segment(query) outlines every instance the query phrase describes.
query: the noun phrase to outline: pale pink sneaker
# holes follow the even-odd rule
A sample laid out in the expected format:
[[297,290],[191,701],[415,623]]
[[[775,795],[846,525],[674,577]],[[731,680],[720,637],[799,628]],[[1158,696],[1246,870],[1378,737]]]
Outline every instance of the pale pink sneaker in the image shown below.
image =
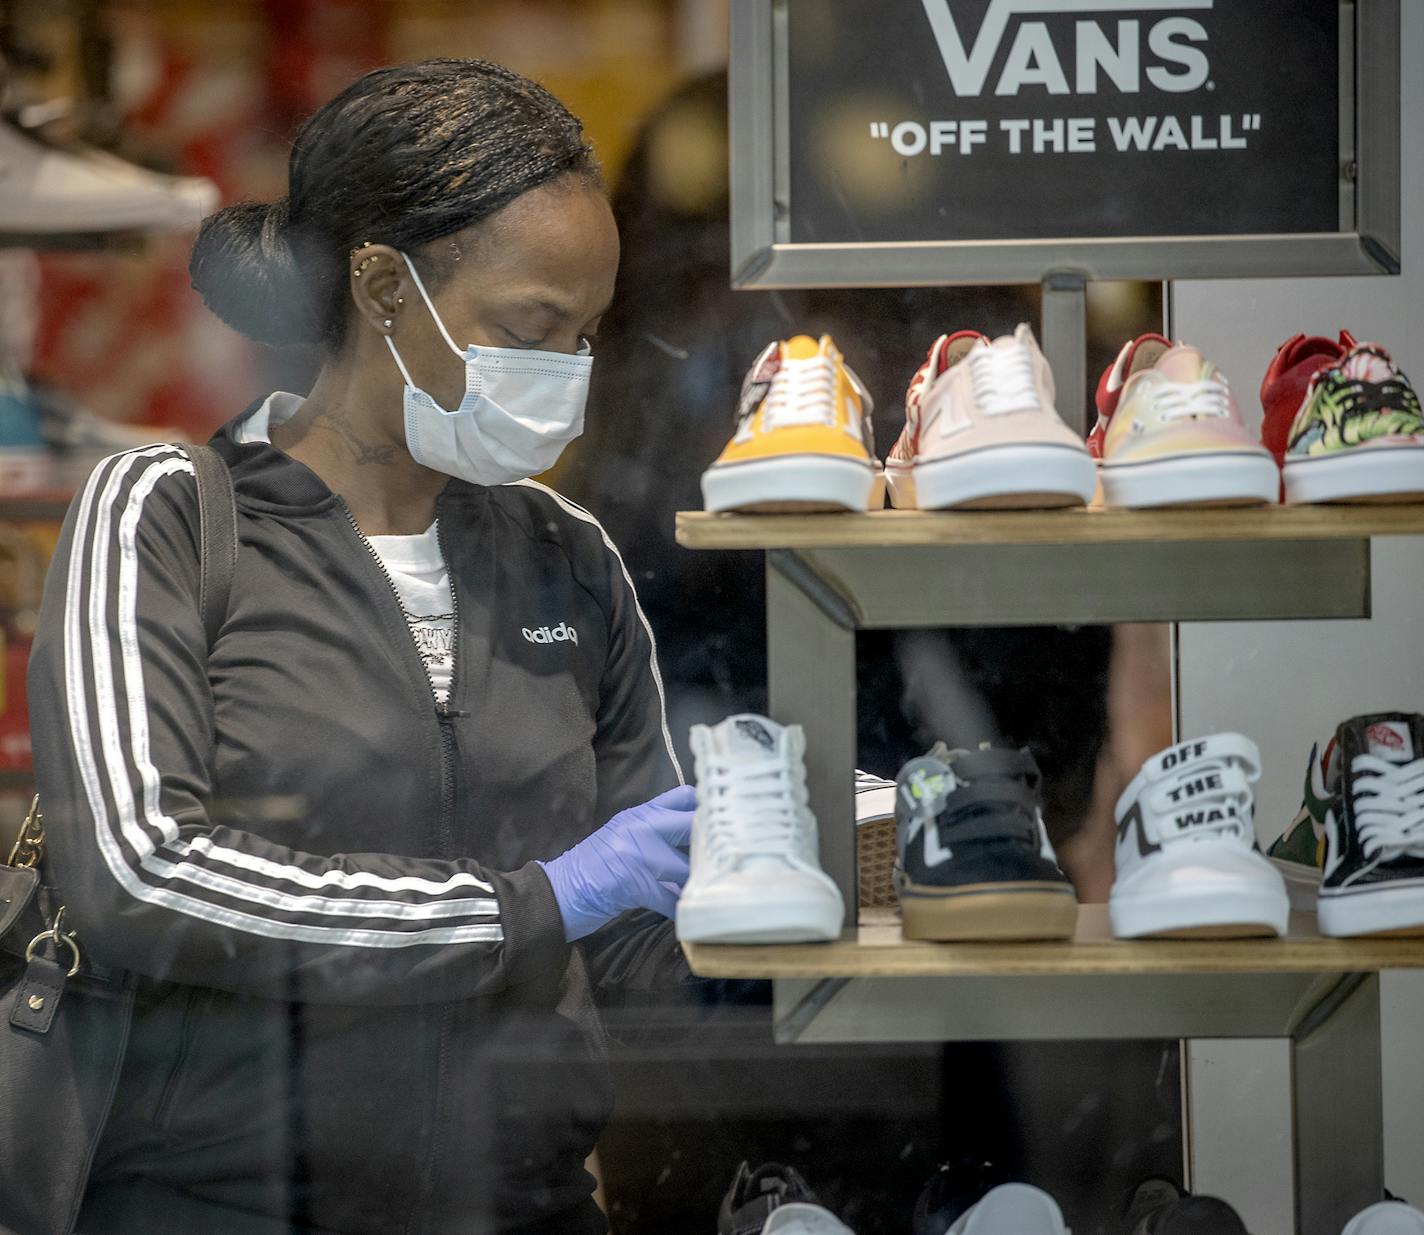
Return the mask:
[[939,337],[906,394],[906,425],[887,462],[887,481],[893,505],[901,509],[1044,508],[1086,504],[1096,490],[1096,468],[1084,444],[1055,412],[1053,375],[1028,326],[1020,324],[1014,334],[992,341],[970,330]]
[[1193,347],[1177,343],[1129,376],[1103,433],[1101,472],[1106,505],[1133,508],[1204,505],[1242,505],[1276,502],[1281,479],[1274,458],[1247,431],[1226,378]]

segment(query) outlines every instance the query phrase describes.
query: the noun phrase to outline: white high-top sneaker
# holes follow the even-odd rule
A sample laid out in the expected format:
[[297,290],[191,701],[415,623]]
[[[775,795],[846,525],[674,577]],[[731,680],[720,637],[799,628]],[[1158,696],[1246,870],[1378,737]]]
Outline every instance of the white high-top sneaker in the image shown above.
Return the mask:
[[1117,937],[1247,937],[1285,934],[1290,905],[1282,876],[1256,847],[1253,787],[1260,777],[1260,754],[1255,744],[1240,734],[1222,733],[1172,746],[1149,759],[1117,801],[1116,877],[1110,896],[1110,918]]
[[756,714],[733,715],[714,727],[695,725],[689,734],[695,758],[698,802],[693,821],[689,879],[677,907],[677,938],[689,943],[763,943],[824,941],[839,937],[845,908],[838,888],[819,867],[816,820],[808,805],[804,765],[805,737],[800,725],[783,726]]

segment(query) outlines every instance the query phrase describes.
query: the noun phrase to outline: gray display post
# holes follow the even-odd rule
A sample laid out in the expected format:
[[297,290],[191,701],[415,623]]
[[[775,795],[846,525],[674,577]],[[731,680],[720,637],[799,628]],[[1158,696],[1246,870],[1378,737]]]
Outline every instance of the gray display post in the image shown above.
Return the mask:
[[[745,289],[1041,283],[1043,340],[1068,423],[1086,430],[1085,292],[1087,281],[1397,274],[1400,262],[1399,0],[749,0],[732,0],[732,284]],[[678,527],[690,547],[767,547],[769,684],[772,716],[806,725],[810,795],[821,826],[822,859],[854,914],[857,886],[850,782],[855,753],[855,631],[859,628],[1369,615],[1369,535],[1296,520],[1297,539],[1266,511],[1245,535],[1163,521],[1167,544],[1147,525],[1093,523],[1083,535],[1014,523],[927,523],[877,543],[871,521],[797,525],[788,535],[736,531],[767,519]],[[764,971],[776,979],[779,1035],[786,1040],[1276,1036],[1289,1042],[1293,1060],[1296,1222],[1300,1235],[1337,1235],[1348,1216],[1383,1195],[1377,963],[1337,977],[1222,974],[1103,976],[874,977],[855,964],[836,974],[834,954]],[[1208,561],[1219,585],[1204,595],[1191,582]]]

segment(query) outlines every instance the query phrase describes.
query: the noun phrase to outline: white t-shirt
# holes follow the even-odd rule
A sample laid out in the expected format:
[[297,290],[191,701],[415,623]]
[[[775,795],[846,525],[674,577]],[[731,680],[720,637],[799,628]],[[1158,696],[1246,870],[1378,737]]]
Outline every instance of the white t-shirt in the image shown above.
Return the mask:
[[[365,537],[391,579],[410,632],[426,668],[437,702],[448,703],[453,667],[454,613],[449,573],[440,550],[438,519],[422,534]],[[237,438],[240,443],[270,442],[270,427],[294,416],[304,402],[301,396],[277,391],[239,427]]]

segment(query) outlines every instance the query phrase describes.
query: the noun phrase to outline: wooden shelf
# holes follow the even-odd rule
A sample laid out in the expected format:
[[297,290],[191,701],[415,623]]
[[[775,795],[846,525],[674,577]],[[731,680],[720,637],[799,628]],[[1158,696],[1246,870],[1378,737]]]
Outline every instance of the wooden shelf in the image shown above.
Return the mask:
[[1317,934],[1314,915],[1292,914],[1290,937],[1283,939],[1229,940],[1116,940],[1111,937],[1106,905],[1081,906],[1076,937],[1066,942],[942,944],[902,940],[895,910],[864,910],[858,938],[823,944],[777,945],[683,945],[692,970],[701,977],[753,979],[790,978],[965,977],[1283,973],[1347,973],[1424,967],[1424,939],[1332,939]]
[[786,549],[1028,544],[1098,544],[1134,542],[1359,540],[1383,535],[1424,535],[1424,503],[1410,504],[1130,510],[1095,507],[1047,511],[958,512],[879,511],[868,514],[741,515],[679,512],[676,524],[677,542],[689,549]]
[[0,494],[0,520],[15,522],[62,522],[73,497],[73,493],[56,491],[35,491],[10,494]]

